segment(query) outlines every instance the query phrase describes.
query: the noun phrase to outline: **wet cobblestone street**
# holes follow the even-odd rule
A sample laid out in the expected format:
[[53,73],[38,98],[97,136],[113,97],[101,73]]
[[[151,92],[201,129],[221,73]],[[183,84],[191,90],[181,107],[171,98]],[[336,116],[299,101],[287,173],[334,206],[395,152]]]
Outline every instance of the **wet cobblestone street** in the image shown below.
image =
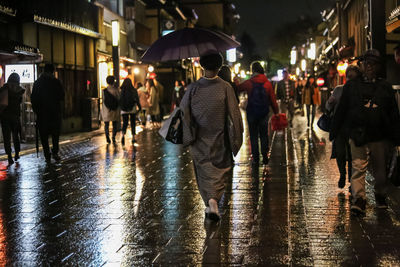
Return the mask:
[[[330,145],[327,134],[315,128],[315,132],[305,128],[304,117],[296,117],[293,128],[285,133],[276,133],[272,136],[271,159],[267,169],[260,168],[252,169],[249,160],[249,143],[247,130],[244,145],[236,158],[232,181],[228,182],[224,196],[220,204],[222,220],[218,225],[204,220],[204,205],[198,192],[191,159],[187,149],[164,141],[155,130],[144,130],[137,135],[134,147],[128,137],[127,144],[106,145],[104,136],[98,136],[81,142],[64,145],[61,149],[62,162],[46,166],[43,157],[37,160],[36,153],[22,156],[19,163],[7,168],[6,162],[1,162],[0,181],[0,264],[20,266],[62,265],[79,266],[209,266],[400,266],[400,211],[398,203],[392,200],[388,210],[376,210],[370,178],[367,190],[368,196],[367,215],[363,218],[350,215],[348,189],[337,189],[338,171],[334,160],[330,160]],[[398,189],[392,189],[394,194],[398,194]]]

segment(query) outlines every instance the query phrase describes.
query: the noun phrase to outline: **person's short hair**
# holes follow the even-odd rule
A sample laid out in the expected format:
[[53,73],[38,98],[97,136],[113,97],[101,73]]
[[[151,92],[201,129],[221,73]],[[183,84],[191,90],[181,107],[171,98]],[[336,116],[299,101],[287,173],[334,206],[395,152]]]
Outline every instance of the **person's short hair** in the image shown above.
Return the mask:
[[46,64],[45,64],[44,68],[44,72],[49,73],[54,73],[55,69],[53,64],[48,63]]
[[352,71],[356,73],[357,75],[357,77],[359,77],[363,74],[362,73],[359,67],[355,65],[349,65],[346,70],[346,77],[347,77],[349,72]]
[[219,53],[213,53],[211,54],[205,55],[200,57],[200,64],[204,70],[217,70],[222,66],[223,62],[223,58],[221,54]]
[[16,73],[15,72],[11,74],[10,75],[8,78],[7,83],[15,84],[19,85],[20,81],[20,76]]
[[257,73],[264,74],[264,69],[261,64],[260,62],[256,61],[257,62],[253,62],[251,65],[251,69],[252,73],[256,73],[255,72]]
[[115,83],[115,77],[111,75],[109,76],[107,76],[106,80],[107,84],[112,85]]

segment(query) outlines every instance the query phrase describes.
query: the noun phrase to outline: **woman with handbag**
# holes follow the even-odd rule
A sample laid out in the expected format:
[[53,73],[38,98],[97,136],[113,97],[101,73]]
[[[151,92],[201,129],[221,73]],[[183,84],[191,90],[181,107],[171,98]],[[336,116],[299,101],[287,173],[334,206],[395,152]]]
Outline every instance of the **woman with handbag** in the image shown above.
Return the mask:
[[150,79],[146,81],[146,88],[149,93],[148,102],[149,106],[147,110],[148,115],[150,115],[152,124],[152,127],[156,126],[157,127],[161,126],[158,124],[160,114],[159,99],[159,93],[152,79]]
[[121,111],[123,122],[122,131],[121,144],[124,145],[125,143],[125,136],[128,125],[130,120],[132,136],[132,143],[136,142],[135,141],[135,133],[136,119],[136,115],[141,109],[138,93],[136,89],[133,86],[132,82],[130,78],[126,78],[121,86],[121,94],[120,103]]
[[217,75],[223,60],[222,55],[214,53],[200,57],[200,64],[204,70],[204,76],[197,81],[189,85],[180,106],[183,113],[183,145],[189,146],[191,155],[193,160],[196,178],[199,190],[206,207],[205,213],[206,217],[214,221],[218,221],[220,217],[218,209],[218,204],[225,190],[225,182],[232,178],[233,159],[232,153],[236,155],[242,143],[242,136],[243,130],[242,119],[235,94],[230,84],[224,81]]
[[108,86],[107,88],[103,89],[103,97],[101,113],[101,117],[104,122],[104,125],[106,140],[108,144],[112,142],[111,141],[109,135],[109,126],[111,121],[113,126],[112,135],[112,141],[114,145],[116,142],[116,136],[118,129],[118,123],[120,120],[120,109],[119,105],[120,93],[118,87],[115,87],[115,76],[108,76],[106,79]]
[[6,153],[8,157],[8,161],[9,165],[13,164],[14,162],[12,155],[11,146],[11,137],[12,135],[14,146],[14,150],[15,154],[14,159],[17,160],[19,159],[20,145],[20,132],[21,128],[20,121],[21,108],[22,96],[25,91],[20,85],[20,76],[16,73],[12,73],[9,77],[6,83],[0,90],[1,91],[7,90],[8,103],[6,107],[2,111],[0,117],[4,143],[4,148]]
[[315,119],[316,107],[318,105],[320,105],[320,100],[319,91],[315,81],[315,77],[311,76],[307,79],[307,83],[303,89],[302,96],[302,105],[306,104],[307,120],[307,125],[308,129],[310,126],[310,120],[311,122],[311,127],[313,127],[314,119]]
[[[331,159],[336,158],[337,165],[339,170],[340,176],[338,183],[338,188],[344,188],[346,181],[346,161],[347,163],[347,167],[348,179],[349,183],[351,178],[352,172],[352,159],[350,146],[349,141],[349,137],[346,129],[342,128],[341,130],[332,142],[332,152]],[[335,113],[342,95],[344,85],[339,85],[334,89],[332,94],[326,103],[326,110],[334,115]],[[362,74],[358,66],[350,65],[346,70],[346,81],[361,78]]]

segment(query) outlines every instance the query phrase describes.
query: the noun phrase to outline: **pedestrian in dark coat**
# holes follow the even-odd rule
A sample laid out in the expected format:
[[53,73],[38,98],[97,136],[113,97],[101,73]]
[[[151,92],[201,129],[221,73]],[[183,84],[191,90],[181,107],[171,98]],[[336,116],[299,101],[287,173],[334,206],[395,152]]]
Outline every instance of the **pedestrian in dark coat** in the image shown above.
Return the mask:
[[121,86],[121,93],[120,102],[121,112],[123,120],[122,132],[121,143],[123,146],[125,143],[125,136],[129,121],[131,125],[132,139],[132,143],[136,142],[135,141],[136,114],[141,110],[141,108],[138,93],[136,89],[133,85],[131,79],[126,78]]
[[171,112],[177,107],[179,107],[181,101],[184,95],[185,91],[184,87],[182,85],[181,86],[179,81],[175,81],[175,85],[173,91],[171,99]]
[[350,81],[345,84],[342,96],[333,119],[330,135],[331,140],[335,139],[343,127],[348,130],[352,155],[352,165],[353,171],[351,179],[352,198],[351,211],[355,213],[365,214],[366,203],[365,180],[366,172],[368,167],[375,180],[375,195],[377,208],[387,208],[386,198],[387,194],[387,165],[392,154],[393,145],[400,145],[400,117],[392,86],[380,77],[380,71],[382,67],[382,60],[378,51],[374,49],[368,51],[360,58],[363,75],[363,79]]
[[[47,163],[51,163],[51,156],[57,161],[61,160],[58,154],[59,150],[59,138],[61,129],[62,115],[62,106],[64,98],[64,90],[61,83],[54,75],[54,66],[51,64],[46,64],[44,68],[44,72],[35,82],[32,91],[31,99],[33,111],[36,113],[37,119],[37,124],[45,158]],[[52,152],[50,153],[49,143],[48,139],[50,135],[52,138]]]
[[[351,151],[349,142],[349,138],[344,127],[342,128],[335,138],[332,143],[332,154],[331,158],[336,158],[337,165],[340,173],[340,177],[338,183],[338,188],[344,188],[346,181],[346,161],[348,166],[347,169],[349,183],[351,179],[352,169]],[[332,94],[326,103],[326,110],[334,114],[336,111],[340,101],[343,91],[344,85],[339,85],[334,89]],[[351,65],[346,69],[346,78],[347,82],[354,79],[361,79],[361,71],[357,66]]]
[[6,108],[1,112],[0,116],[3,136],[4,144],[5,151],[8,157],[8,162],[11,166],[14,162],[11,151],[11,135],[13,139],[15,156],[14,158],[16,161],[19,159],[20,145],[20,134],[21,128],[20,121],[21,107],[22,97],[25,91],[20,85],[20,76],[16,73],[12,73],[9,77],[6,84],[0,89],[0,91],[7,90],[8,92],[8,104]]

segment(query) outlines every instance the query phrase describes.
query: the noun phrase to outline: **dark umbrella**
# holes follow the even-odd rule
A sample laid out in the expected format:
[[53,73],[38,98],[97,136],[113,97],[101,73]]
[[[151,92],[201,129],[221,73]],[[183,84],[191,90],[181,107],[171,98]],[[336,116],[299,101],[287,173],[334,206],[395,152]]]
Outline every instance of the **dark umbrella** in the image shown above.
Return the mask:
[[222,52],[240,46],[240,43],[234,40],[227,35],[223,33],[201,28],[183,28],[185,29],[178,30],[168,34],[155,41],[147,50],[142,57],[142,61],[147,62],[154,62],[176,60],[195,57],[199,57],[210,52]]

